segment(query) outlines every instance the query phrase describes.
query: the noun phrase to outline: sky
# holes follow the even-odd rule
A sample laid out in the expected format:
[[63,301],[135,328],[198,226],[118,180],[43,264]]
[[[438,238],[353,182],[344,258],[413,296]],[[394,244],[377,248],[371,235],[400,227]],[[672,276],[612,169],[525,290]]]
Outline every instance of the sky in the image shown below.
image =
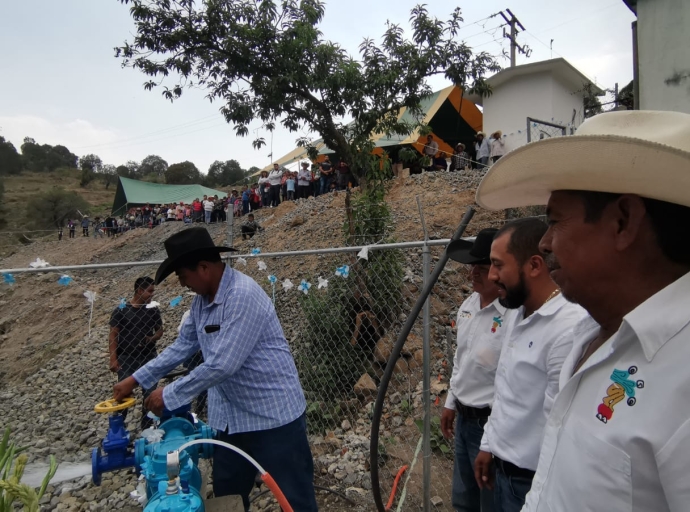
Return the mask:
[[[140,161],[149,154],[161,155],[169,164],[190,160],[205,174],[212,161],[235,159],[245,168],[269,165],[271,150],[276,159],[295,148],[295,140],[306,133],[291,133],[279,126],[272,136],[254,122],[247,137],[236,137],[219,112],[220,104],[207,101],[203,90],[186,90],[174,104],[162,98],[158,90],[144,91],[144,74],[121,66],[112,49],[133,36],[134,30],[128,7],[117,0],[3,0],[0,4],[0,110],[0,134],[19,148],[27,135],[42,144],[64,145],[79,156],[95,152],[105,163],[120,165],[129,160]],[[624,87],[632,78],[631,13],[621,0],[519,0],[484,0],[480,2],[426,0],[430,13],[446,20],[456,5],[461,7],[465,24],[458,37],[477,50],[499,55],[499,63],[506,68],[510,62],[500,54],[509,50],[509,41],[502,37],[501,16],[490,16],[508,7],[527,30],[518,35],[518,42],[533,49],[529,58],[519,54],[517,65],[562,56],[603,88]],[[381,37],[387,20],[408,28],[409,12],[419,1],[409,0],[327,0],[325,15],[320,28],[326,38],[338,43],[355,56],[363,37]],[[251,144],[256,135],[264,137],[269,145],[255,151]],[[449,85],[439,78],[430,84],[437,90]]]

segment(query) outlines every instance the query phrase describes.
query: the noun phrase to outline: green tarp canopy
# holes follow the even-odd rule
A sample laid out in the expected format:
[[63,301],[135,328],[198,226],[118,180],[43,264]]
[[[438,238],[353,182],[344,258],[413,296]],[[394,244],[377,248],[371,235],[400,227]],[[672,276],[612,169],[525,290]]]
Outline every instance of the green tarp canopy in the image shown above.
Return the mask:
[[211,196],[225,197],[227,193],[196,184],[184,185],[169,185],[146,182],[127,178],[119,177],[118,183],[112,210],[112,215],[122,215],[129,208],[133,206],[167,204],[183,202],[190,203],[196,198],[202,199],[204,195]]

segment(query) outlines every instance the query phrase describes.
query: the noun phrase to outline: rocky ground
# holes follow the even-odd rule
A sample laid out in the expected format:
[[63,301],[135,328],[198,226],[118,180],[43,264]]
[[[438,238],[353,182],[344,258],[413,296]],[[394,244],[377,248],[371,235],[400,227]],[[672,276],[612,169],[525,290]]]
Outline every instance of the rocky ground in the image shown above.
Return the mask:
[[[28,446],[31,463],[43,463],[51,453],[62,463],[90,463],[90,450],[97,445],[107,432],[107,417],[93,413],[93,405],[107,398],[114,379],[107,369],[107,320],[120,297],[128,297],[135,277],[153,273],[156,267],[135,267],[71,272],[74,282],[67,287],[57,286],[55,273],[15,275],[15,285],[0,284],[0,430],[9,426],[19,444]],[[344,494],[352,503],[334,494],[319,491],[319,501],[323,510],[372,510],[369,458],[370,421],[379,372],[422,284],[422,250],[404,251],[405,277],[399,315],[372,353],[372,371],[364,373],[329,428],[310,433],[316,468],[316,483]],[[399,483],[407,495],[403,511],[417,508],[421,499],[422,455],[416,452],[420,435],[415,421],[422,417],[421,337],[410,337],[390,388],[382,422],[381,473],[382,493],[387,500],[396,473],[404,464],[411,467]],[[259,247],[263,253],[343,246],[344,194],[340,193],[259,211],[256,218],[266,229],[252,240],[241,241],[237,221],[231,234],[226,225],[211,225],[210,232],[218,244],[232,240],[242,254]],[[430,173],[393,181],[387,198],[393,212],[395,239],[401,241],[419,240],[424,236],[415,198],[420,197],[430,238],[449,238],[472,199],[480,174]],[[162,241],[184,225],[169,223],[151,230],[136,230],[113,240],[82,239],[39,242],[20,248],[0,262],[0,268],[20,268],[39,257],[54,265],[154,260],[164,258]],[[465,269],[449,262],[431,298],[432,366],[432,402],[435,416],[443,405],[450,369],[448,338],[453,315],[468,292]],[[128,494],[135,489],[135,476],[123,471],[105,475],[101,487],[92,486],[89,477],[51,485],[42,501],[43,510],[142,510]],[[271,293],[266,277],[268,272],[299,284],[299,279],[332,274],[332,269],[346,257],[313,257],[265,258],[268,269],[260,272],[254,259],[239,268],[259,281]],[[438,510],[449,510],[451,461],[437,450],[432,460],[432,495]],[[279,290],[276,294],[276,306],[289,342],[297,340],[304,325],[296,295]],[[161,345],[170,342],[184,309],[164,307],[169,299],[185,292],[170,278],[156,291],[168,328]],[[479,210],[466,234],[500,223],[504,215]],[[89,308],[82,294],[85,289],[95,291],[98,296],[88,336]],[[278,510],[266,494],[256,498],[254,510]],[[137,412],[128,418],[130,429],[137,424]],[[433,261],[438,260],[440,249],[432,250]],[[420,322],[414,332],[421,334]]]

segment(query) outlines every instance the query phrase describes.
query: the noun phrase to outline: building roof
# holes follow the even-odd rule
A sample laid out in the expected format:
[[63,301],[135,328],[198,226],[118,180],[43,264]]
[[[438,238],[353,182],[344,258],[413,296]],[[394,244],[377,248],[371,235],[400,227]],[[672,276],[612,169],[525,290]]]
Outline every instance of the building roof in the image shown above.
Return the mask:
[[637,0],[623,0],[623,1],[630,10],[636,15],[637,15]]
[[[582,89],[583,85],[591,85],[595,93],[600,96],[606,93],[585,75],[563,58],[556,58],[548,60],[539,61],[513,67],[506,68],[488,78],[487,82],[494,90],[510,80],[520,76],[545,72],[551,72],[553,76],[560,79],[574,91]],[[482,104],[482,99],[477,95],[473,95],[468,98],[478,104]]]
[[[433,93],[423,99],[420,106],[423,113],[423,123],[431,126],[435,138],[440,145],[439,150],[452,154],[452,149],[458,137],[464,142],[470,141],[476,132],[482,129],[482,113],[467,97],[458,86],[450,86]],[[420,135],[420,131],[417,127],[410,135],[393,135],[389,136],[383,133],[372,134],[371,138],[376,148],[389,148],[397,146],[411,145],[422,152],[426,138]],[[308,158],[306,149],[298,147],[274,162],[281,166],[285,166]],[[398,113],[398,120],[415,125],[416,121],[412,113],[404,106]],[[331,154],[335,152],[326,146],[321,138],[313,143],[320,155]],[[273,163],[261,170],[266,171],[272,169]]]
[[172,185],[160,184],[119,177],[118,184],[112,210],[113,214],[121,215],[128,206],[151,204],[191,203],[196,198],[200,199],[205,195],[217,195],[224,198],[227,193],[196,184],[184,185]]

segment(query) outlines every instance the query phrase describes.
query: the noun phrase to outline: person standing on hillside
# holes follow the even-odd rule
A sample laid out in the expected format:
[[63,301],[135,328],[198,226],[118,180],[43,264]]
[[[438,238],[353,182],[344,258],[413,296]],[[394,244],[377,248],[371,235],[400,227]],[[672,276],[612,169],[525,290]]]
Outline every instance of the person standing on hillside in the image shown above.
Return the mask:
[[282,177],[282,172],[278,163],[273,164],[273,170],[268,174],[268,179],[270,186],[270,207],[277,207],[280,203],[280,193]]
[[73,239],[75,236],[76,227],[74,222],[70,219],[68,219],[67,224],[69,232],[69,238]]
[[211,218],[213,210],[214,205],[213,198],[205,195],[203,202],[203,206],[205,218],[205,224],[210,224],[212,219]]
[[490,143],[491,147],[490,156],[492,164],[499,160],[505,153],[505,143],[503,139],[502,132],[500,129],[492,134]]
[[301,162],[301,168],[298,173],[297,178],[297,198],[301,198],[306,199],[311,195],[311,179],[312,177],[311,172],[309,169],[309,162]]
[[506,308],[500,304],[501,289],[489,279],[491,243],[498,229],[489,228],[480,231],[474,242],[459,239],[450,243],[448,253],[451,259],[470,266],[473,294],[462,303],[457,315],[457,348],[454,359],[450,387],[441,418],[441,429],[446,440],[454,437],[455,450],[452,493],[452,505],[454,510],[466,512],[492,512],[494,498],[491,490],[479,488],[475,478],[474,464],[494,398],[494,380],[503,342],[517,318],[517,312]]
[[[174,271],[181,284],[197,294],[192,303],[189,317],[182,325],[178,338],[154,360],[114,387],[114,396],[117,401],[129,396],[137,385],[149,389],[171,370],[201,350],[204,360],[187,375],[152,393],[145,404],[159,416],[164,409],[173,410],[189,403],[203,391],[208,389],[208,425],[217,431],[216,438],[244,450],[269,472],[295,511],[317,512],[313,480],[314,468],[306,430],[306,402],[292,355],[271,299],[253,279],[227,265],[221,259],[220,254],[234,249],[216,246],[205,228],[190,228],[170,236],[164,244],[168,256],[158,269],[155,282],[160,283]],[[213,455],[213,488],[215,496],[240,495],[247,511],[257,471],[246,459],[230,450],[217,447]]]
[[[149,277],[140,277],[134,283],[134,296],[128,303],[118,306],[111,315],[109,340],[110,370],[117,373],[118,381],[122,381],[134,374],[137,370],[156,357],[156,343],[161,337],[163,333],[163,324],[160,312],[157,307],[150,307],[150,303],[155,291],[154,280]],[[144,406],[142,410],[141,429],[151,425],[151,420],[146,416],[147,411]],[[143,390],[144,399],[148,398],[155,388],[155,384]],[[127,410],[121,412],[126,416]]]
[[486,138],[486,134],[480,130],[476,135],[475,147],[477,164],[476,162],[477,169],[481,170],[487,167],[490,155],[491,149],[489,142]]
[[88,214],[82,217],[81,225],[83,233],[83,237],[89,237],[89,225],[90,223]]
[[328,155],[326,155],[324,161],[319,164],[320,178],[320,194],[324,194],[330,191],[330,187],[333,173],[334,171]]

